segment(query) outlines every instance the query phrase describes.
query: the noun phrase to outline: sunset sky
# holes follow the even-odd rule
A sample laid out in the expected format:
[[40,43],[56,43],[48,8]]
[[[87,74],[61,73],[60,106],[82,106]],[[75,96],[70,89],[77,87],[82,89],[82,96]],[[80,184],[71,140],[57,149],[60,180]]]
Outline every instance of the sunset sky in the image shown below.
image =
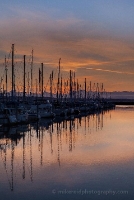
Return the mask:
[[[0,11],[0,60],[1,66],[0,70],[2,78],[4,71],[4,62],[5,56],[9,57],[11,49],[11,45],[15,43],[15,57],[17,61],[22,61],[24,53],[27,57],[27,64],[30,57],[32,49],[34,50],[34,73],[37,74],[36,72],[41,62],[43,62],[45,67],[46,83],[49,76],[50,71],[57,68],[59,58],[61,58],[61,63],[62,71],[68,71],[71,69],[75,71],[77,77],[81,83],[84,83],[84,79],[86,76],[88,84],[91,80],[94,83],[103,83],[107,91],[134,91],[134,1],[130,0],[50,0],[32,0],[14,1],[5,0],[1,2]],[[16,72],[21,68],[20,64],[16,64]],[[11,66],[9,63],[8,68],[9,74],[10,72]]]

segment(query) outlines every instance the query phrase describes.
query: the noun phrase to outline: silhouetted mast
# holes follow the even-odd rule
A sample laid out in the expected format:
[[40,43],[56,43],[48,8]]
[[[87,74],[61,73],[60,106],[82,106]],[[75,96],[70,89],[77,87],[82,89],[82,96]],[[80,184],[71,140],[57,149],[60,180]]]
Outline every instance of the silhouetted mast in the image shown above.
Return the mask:
[[77,80],[77,89],[76,87],[77,93],[77,98],[79,98],[79,87],[78,78]]
[[7,97],[7,68],[6,55],[5,58],[5,66],[6,78],[6,99]]
[[51,75],[50,73],[50,98],[52,102],[52,85],[53,75],[53,71]]
[[85,102],[86,100],[86,89],[87,91],[86,86],[86,77],[85,80]]
[[72,101],[72,73],[70,69],[70,98]]
[[36,98],[37,96],[37,91],[38,93],[37,89],[38,91],[37,84],[37,79],[35,79],[36,83]]
[[76,100],[76,86],[75,75],[75,71],[74,73],[74,97]]
[[32,54],[31,67],[31,95],[33,91],[33,48],[32,50]]
[[91,97],[91,90],[92,92],[91,85],[91,80],[90,83],[90,99]]
[[61,71],[60,66],[61,58],[59,58],[59,79],[60,77],[60,69]]
[[23,96],[25,99],[25,73],[26,75],[25,68],[25,58],[26,56],[24,54],[24,71],[23,78],[24,82],[23,91]]
[[103,99],[103,84],[102,82],[101,92],[101,96]]
[[60,79],[60,72],[61,68],[60,70],[60,64],[61,58],[59,58],[59,64],[58,77],[57,90],[57,100],[59,97],[59,91]]
[[97,98],[99,98],[99,84],[97,82],[96,91]]
[[51,79],[51,97],[53,101],[53,72],[52,70]]
[[28,86],[27,84],[28,89],[27,92],[29,97],[29,71],[28,74],[27,80]]
[[14,44],[12,44],[12,98],[14,94]]
[[39,67],[39,92],[41,92],[41,71]]
[[60,90],[61,96],[61,101],[62,99],[62,76],[61,79],[61,92]]
[[42,99],[43,97],[43,77],[44,79],[43,72],[43,63],[41,63],[42,71]]

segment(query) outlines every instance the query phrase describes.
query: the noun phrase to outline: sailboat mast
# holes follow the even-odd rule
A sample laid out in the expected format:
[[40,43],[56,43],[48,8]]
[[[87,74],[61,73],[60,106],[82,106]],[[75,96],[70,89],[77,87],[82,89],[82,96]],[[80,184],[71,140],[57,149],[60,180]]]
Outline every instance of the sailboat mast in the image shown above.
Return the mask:
[[14,44],[12,44],[12,98],[14,94]]
[[52,102],[52,74],[50,74],[50,98]]
[[37,91],[38,93],[37,89],[38,91],[37,84],[37,79],[35,80],[36,82],[36,99],[37,97]]
[[32,94],[33,90],[32,92],[33,88],[33,48],[32,50],[32,54],[31,67],[31,96]]
[[91,94],[92,88],[91,87],[92,87],[91,83],[92,84],[90,80],[90,98],[91,98]]
[[60,64],[61,58],[59,58],[59,79],[60,77]]
[[77,80],[77,89],[76,87],[77,93],[77,100],[79,97],[79,87],[78,78]]
[[70,98],[72,101],[72,71],[70,69]]
[[29,73],[28,71],[27,84],[28,82],[27,89],[28,87],[27,91],[29,97]]
[[101,91],[101,96],[103,100],[103,82],[102,84]]
[[85,102],[86,100],[86,89],[87,91],[86,86],[86,77],[85,80]]
[[24,54],[24,73],[23,78],[24,82],[23,91],[23,96],[25,99],[25,58],[26,56]]
[[75,75],[75,71],[74,74],[74,97],[76,101],[76,86]]
[[6,55],[5,58],[5,66],[6,78],[6,99],[7,97],[7,66]]
[[51,77],[51,101],[53,101],[53,72],[52,70]]
[[58,101],[60,90],[59,86],[60,84],[60,65],[61,57],[59,60],[59,66],[58,77],[57,90],[57,99]]
[[43,72],[43,63],[41,63],[42,71],[42,99],[43,97],[43,77],[44,79]]
[[62,100],[62,76],[61,78],[61,102]]

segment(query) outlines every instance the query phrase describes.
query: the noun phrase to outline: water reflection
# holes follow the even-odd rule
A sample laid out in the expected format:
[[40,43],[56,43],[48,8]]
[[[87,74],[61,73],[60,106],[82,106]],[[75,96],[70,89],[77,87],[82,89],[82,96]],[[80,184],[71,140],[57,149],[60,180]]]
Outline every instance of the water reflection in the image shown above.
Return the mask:
[[[0,127],[0,150],[1,158],[0,167],[1,169],[0,174],[1,178],[0,182],[1,186],[0,191],[4,199],[13,199],[17,200],[23,193],[22,197],[29,200],[40,199],[45,199],[44,194],[47,199],[57,198],[55,199],[70,199],[70,196],[65,196],[53,195],[52,190],[56,188],[56,191],[67,189],[73,190],[88,189],[100,190],[117,189],[128,190],[128,186],[132,188],[133,184],[132,180],[133,176],[133,170],[134,164],[133,160],[134,156],[133,151],[134,153],[134,132],[133,134],[134,125],[133,121],[134,117],[133,108],[127,112],[120,108],[115,110],[107,111],[86,116],[72,116],[68,118],[55,118],[54,120],[42,119],[37,123],[32,123],[28,125],[24,125],[12,127]],[[91,199],[94,197],[92,196],[83,197],[75,195],[73,199]],[[127,172],[127,177],[123,175]],[[101,199],[106,199],[103,195]],[[36,193],[39,195],[37,199]],[[121,195],[119,199],[123,199]]]
[[[82,129],[82,134],[85,135],[86,140],[86,134],[91,134],[92,128],[96,131],[103,128],[103,118],[104,112],[98,113],[91,116],[73,116],[66,118],[60,117],[53,120],[49,119],[42,119],[36,123],[32,123],[28,125],[24,125],[11,127],[0,127],[0,151],[3,164],[7,177],[11,191],[15,190],[14,189],[14,179],[15,173],[14,166],[16,166],[16,162],[19,162],[19,166],[21,173],[21,178],[24,180],[26,177],[26,162],[29,161],[29,176],[32,183],[34,179],[33,168],[34,163],[37,160],[32,157],[35,156],[35,151],[40,154],[40,166],[43,166],[44,157],[43,153],[44,153],[46,143],[50,147],[50,151],[51,155],[57,153],[57,161],[59,168],[62,163],[60,156],[65,144],[68,146],[68,151],[70,152],[74,151],[77,144],[78,137],[82,137],[79,133],[80,126]],[[57,149],[55,148],[57,145]]]

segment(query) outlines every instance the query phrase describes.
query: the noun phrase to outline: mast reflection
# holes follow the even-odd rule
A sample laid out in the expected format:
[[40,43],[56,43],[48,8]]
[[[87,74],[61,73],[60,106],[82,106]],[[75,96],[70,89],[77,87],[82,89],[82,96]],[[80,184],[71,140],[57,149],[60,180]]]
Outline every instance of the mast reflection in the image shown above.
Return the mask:
[[68,118],[59,117],[52,120],[46,119],[42,119],[36,123],[32,123],[28,125],[24,125],[11,127],[0,127],[0,150],[1,158],[11,191],[15,190],[14,189],[14,181],[17,179],[13,177],[15,177],[18,169],[18,162],[19,164],[19,170],[22,172],[17,174],[24,181],[28,177],[32,183],[35,178],[33,179],[34,174],[33,165],[36,166],[37,164],[39,168],[44,166],[49,163],[50,166],[51,162],[52,161],[57,163],[59,167],[63,164],[62,163],[63,156],[66,157],[66,155],[64,152],[73,152],[77,146],[78,141],[86,140],[89,135],[103,129],[104,124],[103,117],[106,111],[105,112],[97,113],[93,115],[83,116],[72,116]]

